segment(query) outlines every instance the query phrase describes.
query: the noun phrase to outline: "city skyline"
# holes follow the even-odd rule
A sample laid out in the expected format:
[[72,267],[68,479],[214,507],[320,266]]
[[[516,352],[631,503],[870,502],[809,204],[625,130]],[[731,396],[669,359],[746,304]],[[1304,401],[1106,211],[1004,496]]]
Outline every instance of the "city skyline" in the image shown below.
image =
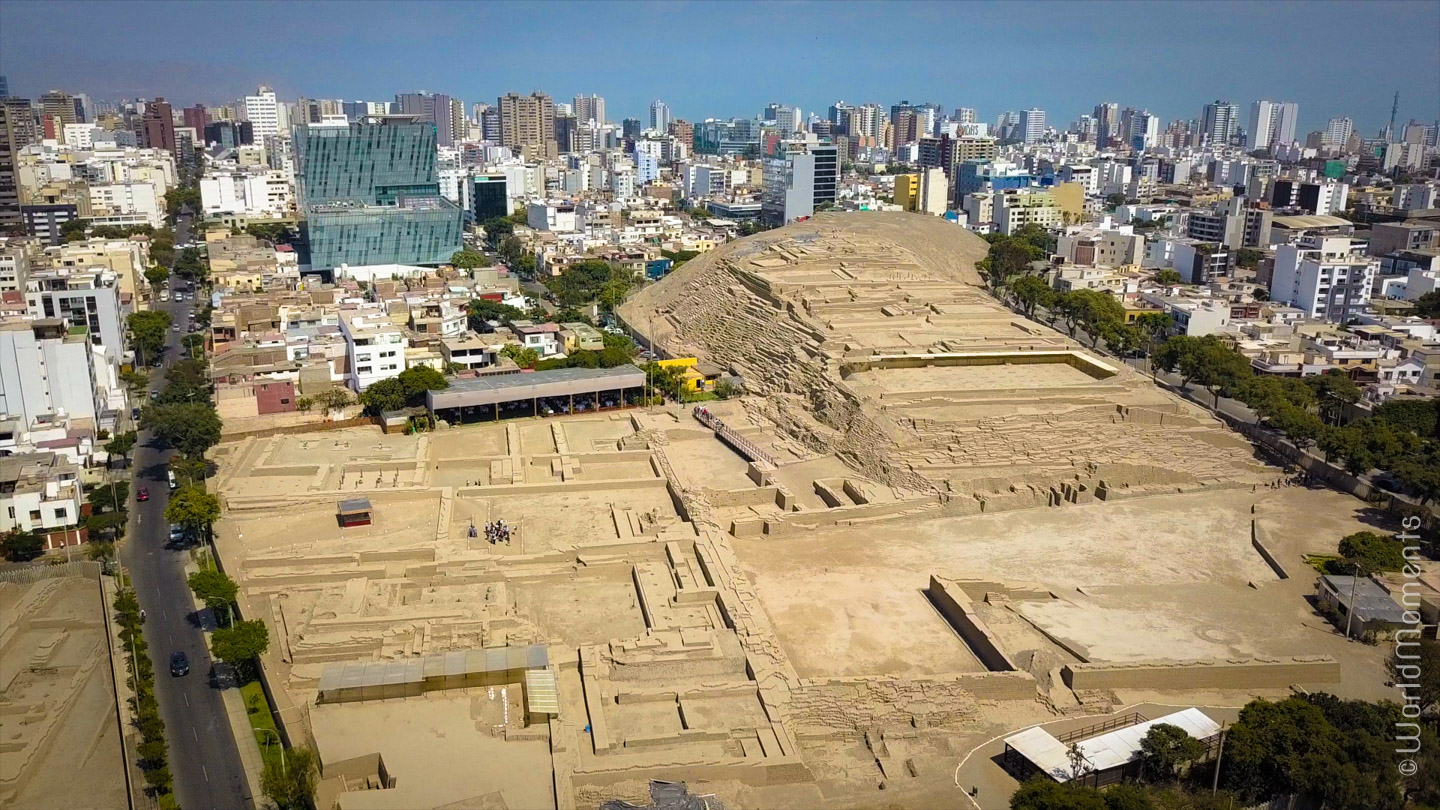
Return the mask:
[[[787,39],[788,49],[756,43],[758,6],[737,3],[691,6],[638,3],[587,3],[541,15],[525,4],[411,4],[398,8],[369,4],[257,3],[237,6],[140,3],[88,4],[6,4],[0,17],[0,67],[14,94],[34,97],[54,87],[104,100],[163,96],[178,106],[223,103],[270,84],[284,100],[300,97],[381,100],[423,89],[486,104],[506,93],[542,90],[563,103],[582,93],[605,96],[609,119],[648,118],[649,103],[661,98],[679,118],[753,116],[773,100],[819,113],[836,100],[887,105],[904,100],[974,108],[983,122],[1005,111],[1044,108],[1048,124],[1062,129],[1102,100],[1153,111],[1165,121],[1199,118],[1203,105],[1219,98],[1247,110],[1256,99],[1296,102],[1300,112],[1297,136],[1323,127],[1331,116],[1349,116],[1360,133],[1371,136],[1388,122],[1392,93],[1400,92],[1399,122],[1440,118],[1440,12],[1433,4],[1227,3],[1123,4],[1125,28],[1113,26],[1119,4],[1006,3],[1002,4],[788,4],[767,16],[767,24],[790,15],[809,35]],[[1346,69],[1318,75],[1317,46],[1344,30],[1348,44]],[[626,33],[658,29],[675,36],[644,51],[640,62],[623,59]],[[52,47],[78,25],[115,34],[79,50]],[[514,36],[491,38],[439,32],[512,31]],[[679,70],[651,69],[657,59],[682,66]],[[1160,69],[1140,58],[1147,53],[1160,55]],[[224,48],[210,34],[226,31]],[[832,59],[829,71],[812,69]],[[492,49],[477,61],[475,49]],[[906,59],[895,49],[904,40]]]

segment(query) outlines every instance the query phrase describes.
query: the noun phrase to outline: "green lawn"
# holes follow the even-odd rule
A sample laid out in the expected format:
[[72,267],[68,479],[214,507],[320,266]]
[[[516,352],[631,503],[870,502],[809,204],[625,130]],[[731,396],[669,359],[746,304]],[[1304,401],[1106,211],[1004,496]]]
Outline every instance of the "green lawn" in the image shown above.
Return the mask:
[[245,703],[250,724],[255,729],[268,729],[277,733],[264,733],[252,732],[261,749],[263,759],[268,765],[272,760],[278,763],[280,752],[277,729],[262,687],[258,680],[241,686],[241,697]]

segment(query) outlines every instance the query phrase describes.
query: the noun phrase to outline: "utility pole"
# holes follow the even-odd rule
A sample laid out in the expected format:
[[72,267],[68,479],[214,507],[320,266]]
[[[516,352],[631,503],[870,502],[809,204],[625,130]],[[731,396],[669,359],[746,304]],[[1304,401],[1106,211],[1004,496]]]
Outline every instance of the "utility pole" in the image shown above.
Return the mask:
[[1357,561],[1354,565],[1349,603],[1347,610],[1347,617],[1345,634],[1348,640],[1351,638],[1351,628],[1353,620],[1353,615],[1355,611],[1355,595],[1360,569]]

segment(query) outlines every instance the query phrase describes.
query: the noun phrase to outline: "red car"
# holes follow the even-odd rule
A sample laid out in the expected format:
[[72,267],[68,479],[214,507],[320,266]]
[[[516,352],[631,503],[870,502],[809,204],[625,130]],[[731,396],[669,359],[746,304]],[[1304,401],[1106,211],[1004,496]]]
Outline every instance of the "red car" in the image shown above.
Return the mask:
[[136,496],[138,501],[143,502],[148,501],[149,497],[148,489],[143,487],[138,488]]

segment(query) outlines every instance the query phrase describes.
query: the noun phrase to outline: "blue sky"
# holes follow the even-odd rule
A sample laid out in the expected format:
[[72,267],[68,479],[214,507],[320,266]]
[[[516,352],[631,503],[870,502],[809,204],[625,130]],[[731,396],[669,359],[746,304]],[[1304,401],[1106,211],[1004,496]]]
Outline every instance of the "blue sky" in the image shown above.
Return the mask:
[[0,72],[8,75],[12,94],[34,96],[54,87],[100,99],[164,96],[179,104],[223,102],[270,83],[281,95],[390,101],[397,92],[429,89],[475,103],[511,91],[545,90],[562,102],[581,92],[605,95],[609,118],[643,117],[650,99],[661,98],[682,118],[756,114],[769,100],[821,111],[833,101],[893,103],[903,99],[974,108],[989,122],[1002,110],[1039,106],[1061,127],[1102,100],[1151,109],[1165,119],[1198,117],[1202,104],[1219,97],[1247,107],[1257,97],[1299,102],[1302,132],[1321,127],[1331,115],[1350,115],[1367,135],[1388,121],[1392,92],[1401,92],[1400,121],[1440,119],[1440,3],[1430,1],[1353,3],[1219,2],[1012,2],[1008,3],[728,2],[627,3],[49,2],[6,0],[0,4]]

